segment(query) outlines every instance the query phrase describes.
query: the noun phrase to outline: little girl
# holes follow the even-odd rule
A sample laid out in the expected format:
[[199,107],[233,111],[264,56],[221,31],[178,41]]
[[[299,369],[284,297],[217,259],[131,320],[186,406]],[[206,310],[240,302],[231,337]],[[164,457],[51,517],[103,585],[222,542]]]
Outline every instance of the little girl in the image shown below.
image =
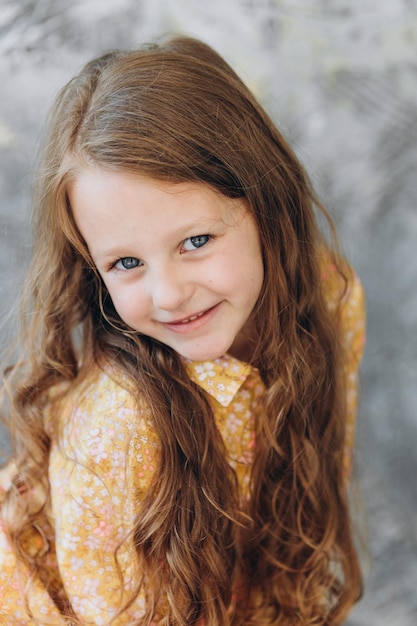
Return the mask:
[[111,52],[91,62],[62,90],[51,113],[34,198],[36,248],[23,303],[22,356],[5,377],[14,448],[13,463],[3,471],[0,548],[0,623],[10,625],[46,624],[121,625],[341,625],[361,592],[361,577],[348,513],[347,486],[354,427],[356,376],[363,345],[362,289],[352,270],[320,236],[313,211],[324,213],[300,164],[275,126],[229,66],[208,45],[182,36],[135,52]]

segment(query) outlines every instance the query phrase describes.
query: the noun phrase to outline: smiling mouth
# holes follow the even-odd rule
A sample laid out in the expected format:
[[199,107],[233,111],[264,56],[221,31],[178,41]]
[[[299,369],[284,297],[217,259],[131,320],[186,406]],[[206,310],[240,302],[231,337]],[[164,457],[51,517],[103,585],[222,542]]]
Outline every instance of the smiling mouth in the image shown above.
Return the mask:
[[177,321],[171,322],[173,324],[186,324],[195,320],[201,317],[211,309],[208,309],[204,311],[185,319]]
[[215,312],[220,304],[216,304],[216,305],[198,313],[191,316],[170,322],[164,322],[163,325],[174,330],[180,331],[182,328],[185,332],[186,329],[194,329],[201,326],[204,321],[211,318],[211,314]]

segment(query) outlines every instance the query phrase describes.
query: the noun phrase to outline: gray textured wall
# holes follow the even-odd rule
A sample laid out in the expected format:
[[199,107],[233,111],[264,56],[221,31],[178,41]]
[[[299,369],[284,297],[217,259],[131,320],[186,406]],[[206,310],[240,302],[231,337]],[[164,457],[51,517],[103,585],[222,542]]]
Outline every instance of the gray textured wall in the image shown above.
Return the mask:
[[417,429],[417,329],[417,215],[415,207],[417,195],[417,4],[414,0],[209,0],[118,0],[0,0],[0,278],[1,346],[14,330],[16,296],[30,257],[29,192],[34,155],[46,111],[57,89],[89,58],[112,47],[131,47],[165,32],[183,32],[200,37],[217,48],[251,86],[296,149],[338,225],[346,253],[363,278],[368,298],[368,346],[362,370],[362,395],[357,442],[357,469],[368,519],[370,559],[366,568],[366,595],[349,620],[350,626],[415,626],[417,622],[417,489],[415,484]]

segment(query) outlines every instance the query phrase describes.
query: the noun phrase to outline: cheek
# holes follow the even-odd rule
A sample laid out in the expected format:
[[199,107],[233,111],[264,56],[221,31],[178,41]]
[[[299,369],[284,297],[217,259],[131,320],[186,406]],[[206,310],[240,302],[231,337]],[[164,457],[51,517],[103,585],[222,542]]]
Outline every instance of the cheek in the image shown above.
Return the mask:
[[248,258],[247,262],[241,276],[241,288],[246,289],[247,297],[250,301],[251,305],[254,306],[261,292],[264,280],[264,267],[262,257],[256,254]]
[[128,289],[112,289],[108,288],[108,290],[114,306],[119,316],[128,324],[133,326],[133,325],[144,318],[145,314],[145,302],[138,292],[135,292]]
[[218,278],[217,280],[210,279],[213,289],[227,297],[230,297],[239,300],[243,306],[247,306],[248,301],[253,304],[259,295],[263,282],[264,271],[262,263],[258,263],[253,259],[244,259],[239,264],[238,260],[227,263],[221,264],[218,268],[217,274]]
[[250,307],[251,310],[253,310],[260,295],[262,289],[263,281],[263,268],[261,268],[262,271],[255,272],[250,276],[246,276],[246,289],[247,289],[245,298],[247,303]]
[[260,253],[255,266],[255,275],[254,280],[258,294],[259,295],[263,285],[265,273],[264,270],[264,265],[263,260]]

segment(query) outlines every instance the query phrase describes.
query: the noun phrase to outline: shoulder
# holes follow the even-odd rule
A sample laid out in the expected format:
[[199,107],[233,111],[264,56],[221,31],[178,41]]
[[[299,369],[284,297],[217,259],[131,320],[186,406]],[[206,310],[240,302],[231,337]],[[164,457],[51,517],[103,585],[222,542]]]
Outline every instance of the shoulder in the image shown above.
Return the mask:
[[329,255],[324,255],[322,262],[322,284],[326,303],[330,311],[334,312],[338,319],[342,342],[350,357],[358,363],[362,357],[365,341],[366,308],[364,288],[358,275],[352,266],[348,263],[346,259],[340,258],[334,262]]
[[47,430],[51,432],[52,437],[64,434],[68,437],[70,432],[86,433],[104,429],[110,433],[114,431],[130,433],[135,429],[152,429],[150,409],[141,398],[133,383],[119,366],[103,362],[92,366],[85,372],[73,384],[51,389],[46,403],[45,416]]
[[127,375],[118,367],[106,363],[92,367],[79,383],[66,391],[57,404],[53,404],[53,412],[60,416],[52,448],[51,460],[55,476],[72,476],[75,483],[84,485],[99,478],[110,492],[114,492],[118,483],[130,493],[146,491],[153,477],[157,463],[159,443],[149,407],[142,399]]
[[322,285],[326,301],[330,309],[343,308],[343,305],[349,304],[364,307],[364,293],[361,281],[358,275],[354,269],[344,257],[333,258],[327,251],[320,260]]
[[59,407],[61,412],[75,406],[82,406],[86,409],[90,408],[93,412],[98,408],[118,406],[122,404],[133,406],[135,402],[134,386],[121,369],[106,362],[98,364],[93,364],[81,371],[76,380],[69,383],[61,383],[49,389],[45,399],[46,406],[51,407],[56,411]]

